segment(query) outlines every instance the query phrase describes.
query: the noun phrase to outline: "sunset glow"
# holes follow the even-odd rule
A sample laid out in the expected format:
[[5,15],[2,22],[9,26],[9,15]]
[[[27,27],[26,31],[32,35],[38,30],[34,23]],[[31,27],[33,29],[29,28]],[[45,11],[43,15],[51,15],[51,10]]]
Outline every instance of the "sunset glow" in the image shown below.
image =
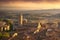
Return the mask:
[[15,2],[3,2],[5,3],[1,2],[0,3],[0,9],[4,9],[8,8],[12,9],[10,8],[19,9],[31,10],[35,10],[46,9],[60,9],[60,1],[58,2],[44,2],[46,1],[40,2],[24,2],[18,1],[20,2],[17,1],[13,1]]

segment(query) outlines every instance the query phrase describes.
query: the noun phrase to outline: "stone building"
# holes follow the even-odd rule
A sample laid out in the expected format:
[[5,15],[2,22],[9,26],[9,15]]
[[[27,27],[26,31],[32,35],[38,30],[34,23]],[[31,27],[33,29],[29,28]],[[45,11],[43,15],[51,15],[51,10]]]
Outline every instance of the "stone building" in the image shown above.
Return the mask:
[[6,22],[0,21],[0,31],[9,31],[10,29],[10,25],[7,25]]

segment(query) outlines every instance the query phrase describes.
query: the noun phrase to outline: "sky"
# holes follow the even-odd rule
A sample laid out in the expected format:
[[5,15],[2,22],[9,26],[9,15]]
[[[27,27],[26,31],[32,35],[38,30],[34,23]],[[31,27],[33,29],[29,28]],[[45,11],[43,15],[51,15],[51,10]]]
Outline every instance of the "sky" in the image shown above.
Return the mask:
[[60,9],[60,0],[0,0],[0,9],[13,9],[26,10],[35,10],[48,9]]

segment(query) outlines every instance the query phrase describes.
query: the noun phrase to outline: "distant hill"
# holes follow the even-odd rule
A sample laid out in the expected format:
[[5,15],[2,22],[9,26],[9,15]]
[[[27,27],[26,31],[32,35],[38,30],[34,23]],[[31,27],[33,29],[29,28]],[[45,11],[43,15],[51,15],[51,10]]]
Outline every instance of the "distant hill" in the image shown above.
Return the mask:
[[46,13],[55,14],[60,13],[60,9],[50,9],[38,10],[11,10],[13,9],[9,10],[5,9],[7,10],[0,10],[1,11],[9,11],[16,12],[27,13],[31,13],[35,14],[35,13],[39,14],[42,13]]
[[35,17],[33,16],[37,17],[41,17],[52,18],[60,18],[60,9],[47,9],[45,10],[0,10],[0,16],[4,16],[2,15],[6,16],[5,15],[9,16],[13,15],[12,16],[19,14],[21,14],[21,13],[25,15],[23,16],[28,16]]

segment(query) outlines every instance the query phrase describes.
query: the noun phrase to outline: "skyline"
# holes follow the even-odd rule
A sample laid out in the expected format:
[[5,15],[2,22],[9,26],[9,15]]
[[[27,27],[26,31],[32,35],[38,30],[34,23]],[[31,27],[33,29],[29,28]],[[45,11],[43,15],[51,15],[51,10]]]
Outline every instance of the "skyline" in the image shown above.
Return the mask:
[[58,0],[0,0],[0,9],[15,9],[28,10],[35,10],[48,9],[60,9],[60,1]]

